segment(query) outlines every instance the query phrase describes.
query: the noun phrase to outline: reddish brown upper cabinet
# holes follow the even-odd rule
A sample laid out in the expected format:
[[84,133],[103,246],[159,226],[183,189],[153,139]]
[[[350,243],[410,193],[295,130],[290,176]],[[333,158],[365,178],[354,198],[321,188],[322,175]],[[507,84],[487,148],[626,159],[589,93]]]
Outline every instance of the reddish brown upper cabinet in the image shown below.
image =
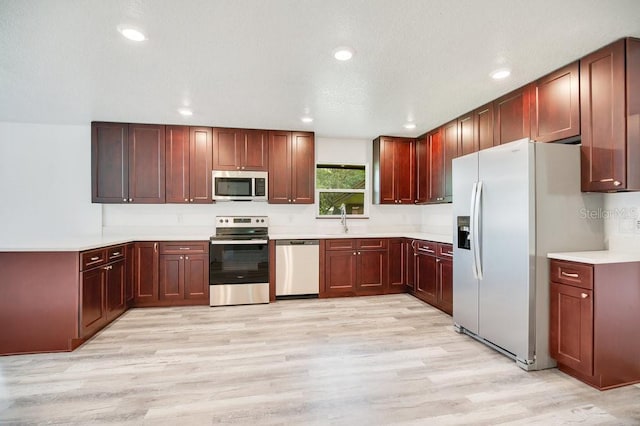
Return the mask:
[[315,147],[314,134],[310,132],[269,131],[269,176],[268,189],[269,195],[268,202],[274,204],[313,204],[315,197]]
[[264,171],[268,171],[268,146],[269,142],[268,131],[262,130],[256,130],[225,128],[213,128],[213,170],[231,170]]
[[577,139],[580,134],[580,105],[579,82],[579,62],[576,61],[536,81],[533,86],[531,100],[531,138],[537,142],[551,142],[562,140]]
[[429,168],[428,150],[427,135],[423,135],[415,140],[415,177],[416,175],[415,184],[416,187],[415,192],[415,204],[423,204],[428,202],[429,198]]
[[457,121],[453,121],[438,129],[427,134],[429,166],[428,169],[429,192],[428,203],[437,203],[450,202],[452,198],[452,161],[458,154],[458,125]]
[[182,126],[166,126],[166,203],[212,203],[211,187],[212,149],[212,128],[206,128]]
[[373,141],[373,159],[374,167],[373,204],[414,204],[415,176],[415,139],[394,137],[380,136]]
[[475,136],[474,132],[475,128],[474,115],[472,112],[458,118],[457,121],[458,150],[458,155],[462,156],[471,153],[478,151],[478,140]]
[[92,122],[92,202],[101,203],[165,203],[165,126],[154,125]]
[[640,382],[640,342],[637,326],[640,321],[640,292],[637,287],[640,280],[640,262],[630,262],[595,264],[588,264],[552,259],[550,263],[550,319],[549,342],[550,354],[558,363],[559,369],[601,390],[617,387]]
[[582,191],[608,192],[640,190],[640,91],[640,39],[628,38],[618,41],[586,56],[580,60],[581,137],[581,173],[582,177],[581,184]]
[[531,134],[530,111],[530,103],[531,85],[527,85],[503,96],[493,102],[494,116],[494,146],[503,144],[525,138],[530,138]]
[[474,123],[474,145],[479,151],[494,146],[494,139],[493,135],[494,129],[494,106],[492,102],[476,109],[472,112]]

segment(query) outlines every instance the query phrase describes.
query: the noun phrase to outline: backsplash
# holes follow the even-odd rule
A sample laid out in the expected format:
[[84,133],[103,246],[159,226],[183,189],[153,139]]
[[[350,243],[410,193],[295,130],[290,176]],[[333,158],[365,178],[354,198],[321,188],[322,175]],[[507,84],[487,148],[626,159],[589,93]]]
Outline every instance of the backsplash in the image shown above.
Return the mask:
[[605,243],[610,250],[621,251],[640,251],[640,193],[628,192],[630,193],[614,193],[605,195],[604,206],[603,212],[598,212],[604,220],[605,226]]

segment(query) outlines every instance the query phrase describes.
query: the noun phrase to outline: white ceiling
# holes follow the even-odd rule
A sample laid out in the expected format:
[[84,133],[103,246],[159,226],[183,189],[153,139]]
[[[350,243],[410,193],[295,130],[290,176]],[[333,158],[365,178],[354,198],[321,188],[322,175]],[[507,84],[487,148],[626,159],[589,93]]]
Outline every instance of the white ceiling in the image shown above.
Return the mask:
[[[93,120],[204,125],[276,129],[308,129],[323,137],[372,138],[381,134],[417,136],[510,90],[514,89],[616,39],[628,35],[640,37],[640,0],[168,0],[0,0],[0,121],[72,124],[86,124]],[[149,39],[139,44],[124,39],[116,29],[119,24],[132,24],[144,30]],[[357,51],[352,61],[341,63],[332,58],[332,51],[343,44]],[[492,70],[505,64],[514,69],[507,81],[495,82],[488,77]],[[176,112],[182,106],[191,106],[195,115],[185,119]],[[418,128],[409,132],[402,127],[407,120],[414,120]],[[306,112],[316,120],[306,125],[299,120]]]

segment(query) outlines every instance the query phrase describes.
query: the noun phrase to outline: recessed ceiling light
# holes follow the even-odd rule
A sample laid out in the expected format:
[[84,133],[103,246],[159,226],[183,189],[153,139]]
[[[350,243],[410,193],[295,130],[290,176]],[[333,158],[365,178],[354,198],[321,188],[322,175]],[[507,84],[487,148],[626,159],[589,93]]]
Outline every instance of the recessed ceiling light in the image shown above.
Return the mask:
[[133,41],[140,42],[146,40],[146,36],[139,30],[131,27],[122,26],[118,26],[118,31],[126,38]]
[[305,116],[301,118],[301,121],[304,123],[311,123],[313,122],[313,118],[308,116]]
[[405,124],[402,126],[406,129],[411,130],[416,128],[416,124],[411,122],[409,122]]
[[186,117],[188,116],[192,116],[193,114],[192,110],[191,110],[187,108],[182,108],[177,111],[181,114],[181,115]]
[[335,58],[336,59],[340,61],[346,61],[351,59],[355,53],[354,49],[353,49],[349,47],[339,47],[335,49],[333,53]]
[[510,76],[511,71],[510,70],[505,68],[501,68],[492,72],[490,75],[493,79],[498,80],[503,79],[509,76]]

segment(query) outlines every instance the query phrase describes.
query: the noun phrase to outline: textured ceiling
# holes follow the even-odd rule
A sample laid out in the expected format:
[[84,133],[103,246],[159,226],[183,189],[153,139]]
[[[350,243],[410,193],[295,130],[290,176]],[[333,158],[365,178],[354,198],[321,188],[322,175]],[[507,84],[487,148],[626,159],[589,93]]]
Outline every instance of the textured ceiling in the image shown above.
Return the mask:
[[[86,124],[93,120],[206,125],[257,128],[313,130],[323,137],[370,138],[383,134],[415,136],[561,66],[622,36],[640,36],[640,1],[634,0],[247,0],[0,0],[0,121],[72,124]],[[123,38],[116,29],[119,24],[132,24],[144,30],[149,39],[138,45]],[[353,46],[357,53],[351,61],[342,63],[332,58],[332,50],[341,45]],[[512,77],[502,82],[491,81],[489,73],[502,64],[513,68]],[[195,115],[185,119],[176,112],[182,106],[192,107]],[[410,119],[418,126],[410,132],[401,126]],[[315,121],[304,125],[299,118],[308,113]]]

